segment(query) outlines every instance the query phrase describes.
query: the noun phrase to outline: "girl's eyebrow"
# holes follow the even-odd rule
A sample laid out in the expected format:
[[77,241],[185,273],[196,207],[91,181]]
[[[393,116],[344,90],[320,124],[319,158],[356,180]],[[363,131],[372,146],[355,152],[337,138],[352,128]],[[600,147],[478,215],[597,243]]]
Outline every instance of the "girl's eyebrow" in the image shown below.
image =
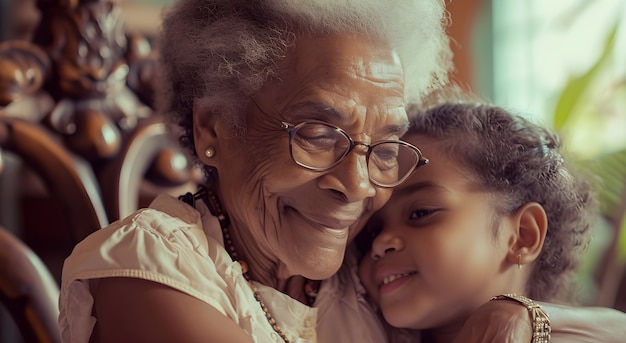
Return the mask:
[[423,191],[429,189],[435,190],[442,191],[446,190],[446,188],[438,184],[431,181],[426,181],[422,182],[419,182],[408,185],[395,190],[393,193],[393,196],[408,196],[416,192]]
[[[302,117],[302,119],[313,119],[327,121],[331,123],[336,122],[340,123],[348,120],[350,116],[327,104],[321,103],[319,102],[307,101],[305,102],[299,103],[286,109],[286,114],[295,114],[295,117]],[[388,135],[403,135],[408,129],[410,125],[408,121],[404,122],[385,126],[381,131]]]

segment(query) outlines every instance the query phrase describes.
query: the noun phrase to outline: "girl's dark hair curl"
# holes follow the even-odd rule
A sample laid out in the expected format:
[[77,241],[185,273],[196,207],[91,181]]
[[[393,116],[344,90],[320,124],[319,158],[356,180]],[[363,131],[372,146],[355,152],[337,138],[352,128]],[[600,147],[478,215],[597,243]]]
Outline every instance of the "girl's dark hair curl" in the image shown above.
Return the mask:
[[582,252],[588,245],[590,238],[590,229],[596,216],[597,207],[590,177],[573,177],[573,167],[566,164],[561,152],[561,143],[557,134],[533,123],[519,115],[511,114],[502,108],[483,104],[461,103],[447,103],[421,112],[416,106],[408,108],[412,121],[409,135],[422,135],[436,139],[445,151],[463,165],[485,190],[494,193],[494,203],[501,214],[512,214],[528,202],[536,202],[542,205],[548,217],[548,228],[542,252],[536,261],[527,288],[528,296],[538,300],[571,300],[570,275],[577,268]]

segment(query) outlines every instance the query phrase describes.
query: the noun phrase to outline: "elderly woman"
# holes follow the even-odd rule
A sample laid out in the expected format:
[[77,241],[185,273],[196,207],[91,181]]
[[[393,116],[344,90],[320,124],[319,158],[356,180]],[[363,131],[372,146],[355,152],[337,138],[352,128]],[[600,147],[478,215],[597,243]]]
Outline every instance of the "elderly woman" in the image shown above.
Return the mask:
[[[160,111],[176,120],[183,132],[181,140],[205,167],[207,184],[196,194],[177,199],[160,195],[151,206],[91,235],[78,245],[64,266],[60,304],[63,342],[386,342],[384,327],[361,295],[359,283],[350,270],[321,283],[312,280],[327,280],[339,270],[348,245],[369,215],[387,201],[393,188],[426,161],[417,148],[400,140],[408,125],[405,102],[419,99],[445,82],[450,63],[442,0],[397,1],[392,5],[385,1],[181,0],[166,15],[160,40],[162,64],[159,101]],[[507,329],[482,328],[471,332],[492,332],[465,342],[492,337],[502,340],[511,332],[522,332],[520,343],[531,339],[530,321],[522,306],[494,305]]]

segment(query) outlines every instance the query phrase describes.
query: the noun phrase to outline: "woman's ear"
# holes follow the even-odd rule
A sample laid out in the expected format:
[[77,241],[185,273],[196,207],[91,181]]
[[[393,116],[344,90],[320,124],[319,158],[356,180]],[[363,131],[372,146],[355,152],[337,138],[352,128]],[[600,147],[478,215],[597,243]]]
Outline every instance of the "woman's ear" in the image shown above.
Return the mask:
[[548,227],[547,216],[542,206],[535,202],[529,202],[520,208],[512,217],[515,231],[514,238],[510,247],[507,256],[509,263],[521,266],[535,261],[541,252],[547,231]]
[[217,153],[220,149],[219,144],[220,132],[217,126],[220,125],[220,121],[216,115],[203,106],[201,100],[195,100],[193,108],[193,126],[194,148],[199,159],[206,165],[215,166],[216,161],[214,159]]

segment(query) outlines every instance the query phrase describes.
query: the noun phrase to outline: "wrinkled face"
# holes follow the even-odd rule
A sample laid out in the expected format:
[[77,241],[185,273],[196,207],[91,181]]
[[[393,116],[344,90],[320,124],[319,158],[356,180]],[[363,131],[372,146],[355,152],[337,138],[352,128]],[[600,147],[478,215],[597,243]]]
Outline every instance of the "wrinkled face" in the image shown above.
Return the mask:
[[346,245],[362,226],[363,218],[382,206],[389,197],[392,190],[373,185],[369,180],[366,163],[366,149],[361,146],[356,147],[344,161],[331,169],[323,172],[309,170],[296,164],[291,157],[289,147],[289,135],[281,126],[281,121],[297,124],[307,120],[320,120],[343,129],[356,141],[371,143],[387,139],[399,139],[408,125],[403,98],[403,72],[397,56],[384,44],[342,35],[322,37],[300,37],[281,67],[279,80],[271,81],[252,97],[259,108],[250,102],[246,119],[247,129],[243,140],[218,136],[217,142],[209,141],[203,143],[202,132],[196,133],[199,156],[210,143],[215,146],[217,153],[213,159],[204,161],[218,168],[222,198],[233,223],[233,230],[244,230],[247,242],[252,242],[249,250],[258,249],[263,257],[278,264],[279,278],[300,275],[313,279],[326,278],[336,272],[342,261]]
[[506,234],[494,235],[495,225],[501,230],[511,222],[497,219],[493,203],[487,192],[483,192],[454,159],[442,153],[433,139],[411,135],[408,140],[419,147],[430,162],[416,171],[405,183],[397,187],[388,203],[372,217],[362,234],[375,236],[370,251],[364,255],[360,268],[360,275],[367,290],[379,305],[387,321],[395,327],[422,329],[440,327],[445,324],[454,327],[463,323],[466,315],[485,302],[508,282],[501,274],[507,254]]

